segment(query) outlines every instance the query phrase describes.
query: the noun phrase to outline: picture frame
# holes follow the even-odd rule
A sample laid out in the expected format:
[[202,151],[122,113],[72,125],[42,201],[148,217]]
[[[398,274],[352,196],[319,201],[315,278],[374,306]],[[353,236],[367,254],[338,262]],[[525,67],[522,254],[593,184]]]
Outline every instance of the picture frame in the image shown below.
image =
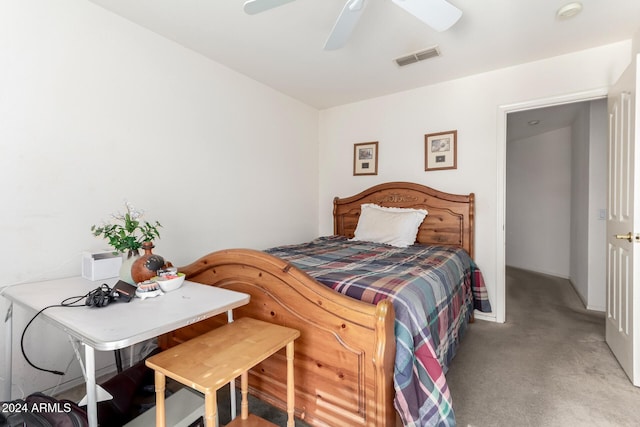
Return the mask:
[[434,133],[425,135],[425,171],[455,169],[457,169],[457,130]]
[[359,143],[354,144],[354,157],[353,174],[354,176],[363,175],[377,175],[378,165],[378,141],[373,142]]

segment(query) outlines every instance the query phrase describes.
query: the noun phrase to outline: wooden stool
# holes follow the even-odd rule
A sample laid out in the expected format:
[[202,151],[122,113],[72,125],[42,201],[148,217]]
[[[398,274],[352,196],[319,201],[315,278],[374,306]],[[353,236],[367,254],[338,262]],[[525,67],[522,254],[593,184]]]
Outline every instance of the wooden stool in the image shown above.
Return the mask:
[[274,425],[248,412],[248,370],[286,346],[287,370],[287,399],[288,427],[294,427],[294,375],[293,371],[294,341],[301,334],[297,330],[249,318],[242,318],[185,342],[147,359],[145,364],[155,371],[156,409],[156,426],[165,427],[165,403],[164,399],[166,376],[205,394],[205,418],[207,427],[215,427],[217,412],[216,390],[240,376],[242,400],[241,405],[241,416],[236,418],[226,426],[274,426]]

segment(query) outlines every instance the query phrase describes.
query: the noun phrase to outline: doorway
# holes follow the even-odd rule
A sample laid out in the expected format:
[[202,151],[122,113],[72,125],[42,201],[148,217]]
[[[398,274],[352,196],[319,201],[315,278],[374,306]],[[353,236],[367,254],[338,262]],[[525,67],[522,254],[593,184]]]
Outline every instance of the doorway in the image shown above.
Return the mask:
[[[497,288],[495,306],[496,322],[506,322],[506,266],[507,258],[506,254],[507,242],[507,142],[508,130],[512,138],[516,129],[507,126],[509,117],[518,117],[515,113],[522,113],[523,117],[527,112],[550,113],[549,117],[554,117],[554,110],[545,110],[548,108],[561,107],[567,104],[587,102],[598,100],[603,100],[606,96],[606,88],[587,92],[558,97],[502,106],[499,108],[498,123],[498,196],[498,209],[497,218],[498,222],[497,255]],[[571,236],[577,235],[577,231],[572,229],[575,225],[570,219],[570,248],[576,245]],[[569,276],[571,273],[571,266],[578,262],[569,260]],[[539,119],[531,118],[526,121],[528,126],[539,126],[542,121],[535,125],[528,125],[529,121]],[[525,139],[534,135],[515,134]],[[589,294],[588,292],[584,295],[588,306]],[[606,175],[601,182],[606,185]],[[573,213],[580,212],[576,208]],[[543,129],[544,125],[537,128]],[[601,211],[597,211],[599,217]],[[571,204],[577,206],[576,202]],[[604,257],[601,262],[604,264]]]
[[605,266],[607,174],[607,109],[606,98],[514,112],[507,115],[506,213],[506,266],[517,268],[569,280],[587,309],[604,312],[605,306]]

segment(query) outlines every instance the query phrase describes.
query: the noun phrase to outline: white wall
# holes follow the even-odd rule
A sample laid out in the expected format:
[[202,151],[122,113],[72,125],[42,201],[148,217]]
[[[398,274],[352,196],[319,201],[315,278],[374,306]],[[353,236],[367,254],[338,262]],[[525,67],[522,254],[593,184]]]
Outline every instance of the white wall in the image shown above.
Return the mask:
[[[503,69],[322,111],[320,117],[320,234],[332,232],[331,201],[334,196],[349,196],[374,184],[394,180],[414,181],[453,193],[476,193],[476,260],[484,274],[491,302],[496,302],[498,277],[502,268],[498,247],[503,225],[499,223],[499,187],[502,180],[497,171],[502,169],[500,154],[504,141],[499,140],[504,131],[497,125],[504,122],[500,116],[501,107],[608,87],[619,76],[630,60],[630,42],[623,42],[545,60]],[[424,134],[452,129],[458,129],[458,166],[457,170],[424,172]],[[380,141],[379,172],[377,176],[352,176],[353,143]],[[425,72],[428,72],[428,62],[424,62]]]
[[571,127],[563,128],[522,139],[509,142],[507,149],[506,180],[507,184],[506,201],[506,265],[553,275],[559,277],[569,278],[570,263],[571,189]]
[[[231,247],[259,248],[305,240],[317,236],[318,212],[318,111],[82,0],[23,0],[0,2],[0,177],[3,205],[0,215],[0,258],[2,266],[1,285],[80,274],[80,251],[106,247],[105,243],[91,235],[90,227],[123,207],[124,198],[146,211],[149,220],[159,220],[164,226],[154,251],[181,266],[211,251]],[[65,335],[37,321],[31,331],[27,351],[37,363],[63,370],[72,356]],[[18,350],[14,352],[14,378],[25,393],[53,386],[59,378],[28,368]],[[16,340],[25,324],[25,314],[16,309]],[[80,377],[76,362],[62,381]],[[113,365],[112,354],[102,354],[100,365]],[[6,304],[3,299],[0,314],[4,318]],[[20,390],[14,386],[13,396],[20,396]]]
[[608,126],[607,102],[605,98],[588,103],[578,116],[572,127],[572,192],[571,235],[571,266],[570,279],[586,307],[593,310],[604,311],[606,299],[606,224],[605,217],[607,186],[607,132]]
[[606,256],[606,220],[601,216],[601,212],[606,214],[607,198],[608,158],[608,116],[606,100],[598,100],[590,103],[589,162],[590,173],[589,178],[589,195],[588,216],[589,246],[587,267],[588,271],[588,287],[587,308],[592,310],[605,311],[606,303]]
[[588,297],[588,269],[586,265],[588,259],[589,243],[588,227],[589,193],[590,182],[589,173],[590,149],[589,145],[590,117],[588,105],[584,104],[571,127],[571,175],[572,179],[571,186],[571,261],[570,276],[572,284],[585,304]]

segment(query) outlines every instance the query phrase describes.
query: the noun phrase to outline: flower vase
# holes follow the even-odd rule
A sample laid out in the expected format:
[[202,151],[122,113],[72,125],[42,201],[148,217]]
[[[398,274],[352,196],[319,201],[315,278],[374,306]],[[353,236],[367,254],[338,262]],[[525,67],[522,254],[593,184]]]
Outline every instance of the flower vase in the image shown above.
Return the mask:
[[126,257],[123,253],[123,261],[120,269],[119,278],[123,281],[130,284],[134,285],[137,283],[133,280],[131,272],[133,264],[137,261],[140,257],[138,250],[132,250],[127,253]]
[[163,257],[152,253],[154,246],[152,242],[145,242],[141,245],[144,250],[144,254],[133,263],[131,269],[131,276],[135,283],[139,283],[148,280],[157,275],[157,271],[165,267],[165,262]]

